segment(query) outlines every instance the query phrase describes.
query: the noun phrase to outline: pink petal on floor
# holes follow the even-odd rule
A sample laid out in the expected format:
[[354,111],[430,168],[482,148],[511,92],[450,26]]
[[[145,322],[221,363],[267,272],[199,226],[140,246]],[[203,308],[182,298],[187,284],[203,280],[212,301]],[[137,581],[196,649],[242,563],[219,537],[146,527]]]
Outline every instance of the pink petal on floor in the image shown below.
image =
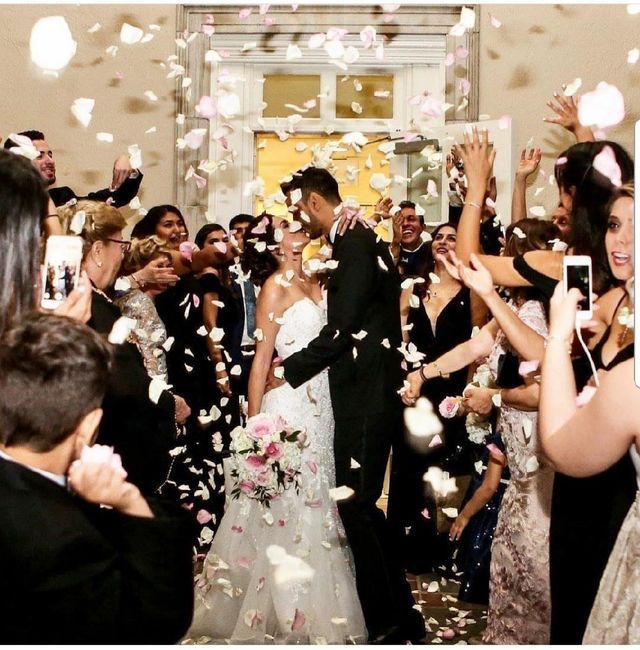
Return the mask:
[[300,629],[306,624],[306,618],[304,614],[301,610],[297,609],[296,608],[291,628],[293,632]]

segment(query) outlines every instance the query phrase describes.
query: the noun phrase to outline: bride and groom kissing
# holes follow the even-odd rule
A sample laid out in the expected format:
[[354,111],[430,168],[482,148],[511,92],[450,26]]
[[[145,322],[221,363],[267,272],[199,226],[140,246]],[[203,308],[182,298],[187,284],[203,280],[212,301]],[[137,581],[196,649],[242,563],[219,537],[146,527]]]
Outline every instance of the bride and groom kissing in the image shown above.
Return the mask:
[[[327,170],[310,167],[294,175],[290,197],[300,211],[301,228],[267,215],[253,222],[246,246],[254,249],[244,256],[254,282],[262,285],[256,312],[256,325],[261,332],[249,382],[249,416],[262,412],[283,416],[289,424],[306,432],[300,491],[288,490],[267,509],[257,500],[243,497],[230,501],[196,584],[195,615],[188,637],[192,642],[222,639],[236,643],[362,643],[384,644],[417,642],[425,637],[424,621],[415,604],[383,512],[375,505],[382,489],[392,438],[402,433],[402,406],[397,391],[403,379],[399,349],[402,340],[399,310],[400,281],[386,244],[360,223],[340,234],[336,208],[342,203],[337,182]],[[310,239],[326,234],[333,247],[333,269],[327,284],[326,310],[317,278],[302,274],[302,249]],[[347,498],[334,501],[329,490],[344,485],[354,492]],[[269,378],[274,350],[281,359],[280,379]]]

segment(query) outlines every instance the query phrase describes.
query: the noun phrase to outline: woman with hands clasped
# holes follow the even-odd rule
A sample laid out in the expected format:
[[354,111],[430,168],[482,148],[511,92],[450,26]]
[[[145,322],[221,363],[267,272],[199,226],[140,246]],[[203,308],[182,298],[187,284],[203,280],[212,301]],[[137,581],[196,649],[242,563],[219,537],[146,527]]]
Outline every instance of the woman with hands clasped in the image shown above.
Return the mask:
[[[638,426],[640,410],[640,392],[634,384],[633,358],[624,359],[602,377],[601,384],[589,401],[580,407],[577,402],[577,392],[567,342],[573,335],[578,302],[582,295],[574,288],[565,297],[560,285],[551,300],[551,319],[549,341],[543,361],[540,412],[540,435],[545,453],[560,471],[574,477],[601,476],[630,454],[635,468],[636,482],[640,473],[640,430]],[[635,500],[624,520],[601,580],[582,642],[586,644],[640,644],[640,584],[637,579],[640,568],[640,502],[636,491]],[[629,296],[633,295],[632,279],[628,282]],[[583,541],[592,551],[591,538]]]

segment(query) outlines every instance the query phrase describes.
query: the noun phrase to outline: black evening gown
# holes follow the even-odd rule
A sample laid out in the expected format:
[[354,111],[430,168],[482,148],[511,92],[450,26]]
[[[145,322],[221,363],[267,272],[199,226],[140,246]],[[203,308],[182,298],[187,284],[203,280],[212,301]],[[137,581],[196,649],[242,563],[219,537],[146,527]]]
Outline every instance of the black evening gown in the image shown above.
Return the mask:
[[[425,486],[422,478],[429,466],[438,466],[452,474],[470,474],[471,468],[470,449],[463,418],[441,419],[443,426],[443,446],[426,455],[420,454],[410,447],[404,438],[397,440],[393,446],[392,468],[388,506],[388,517],[398,541],[405,568],[415,574],[432,571],[442,562],[447,562],[449,555],[448,541],[437,535],[435,502],[425,492]],[[407,322],[413,326],[408,335],[418,350],[426,355],[423,363],[431,362],[471,337],[470,290],[463,286],[456,295],[439,314],[434,332],[421,300],[418,308],[411,308]],[[422,394],[430,400],[436,413],[441,401],[447,396],[460,396],[467,383],[467,367],[451,374],[449,378],[435,378],[424,384]],[[426,507],[429,517],[423,513]]]
[[[630,457],[626,455],[606,471],[588,478],[575,478],[556,473],[553,488],[550,525],[550,565],[551,621],[550,639],[552,644],[581,644],[588,619],[598,589],[599,583],[623,521],[635,497],[636,489],[636,474]],[[558,281],[533,270],[520,255],[514,259],[514,268],[526,279],[550,297]],[[596,369],[610,370],[618,364],[633,357],[633,345],[624,348],[606,366],[602,359],[602,348],[610,332],[609,327],[591,353]],[[588,361],[583,355],[573,362],[577,391],[582,389],[592,375]]]
[[[509,478],[509,471],[506,465],[502,472],[502,478],[496,491],[487,504],[471,518],[462,534],[455,559],[456,568],[463,573],[458,599],[465,602],[484,604],[489,603],[489,587],[491,548],[501,503]],[[474,471],[466,494],[460,508],[460,512],[483,482],[490,455],[485,445],[481,458],[484,469],[480,472]],[[499,433],[492,433],[485,439],[485,444],[494,444],[506,456],[504,444]]]
[[192,411],[177,442],[170,479],[163,489],[163,494],[172,496],[190,510],[197,524],[198,537],[193,543],[197,554],[206,553],[224,511],[224,490],[223,459],[228,455],[229,433],[234,423],[233,409],[229,407],[230,401],[221,395],[216,384],[215,362],[210,358],[204,329],[202,307],[204,293],[201,281],[192,275],[182,276],[179,282],[156,298],[156,308],[165,325],[171,345],[166,354],[168,375],[173,392],[186,400]]
[[[551,623],[551,644],[581,644],[601,578],[623,522],[635,498],[637,489],[635,469],[629,455],[625,454],[618,462],[604,472],[588,478],[573,478],[556,472],[552,498],[550,536],[550,571],[552,608]],[[633,358],[634,352],[633,344],[623,349],[605,366],[602,359],[602,347],[609,334],[609,327],[591,353],[597,369],[610,370],[623,361]],[[573,362],[577,388],[580,392],[591,376],[591,369],[584,354]]]

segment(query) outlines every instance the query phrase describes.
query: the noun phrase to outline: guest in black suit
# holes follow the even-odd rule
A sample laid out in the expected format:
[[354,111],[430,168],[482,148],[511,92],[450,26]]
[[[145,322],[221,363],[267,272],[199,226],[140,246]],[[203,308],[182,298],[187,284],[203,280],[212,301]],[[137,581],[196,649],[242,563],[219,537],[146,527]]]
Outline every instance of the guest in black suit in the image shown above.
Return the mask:
[[[339,501],[340,512],[355,560],[357,584],[371,643],[389,643],[420,640],[425,634],[423,618],[413,608],[414,602],[398,557],[393,548],[385,517],[375,504],[381,493],[392,438],[402,426],[402,407],[397,392],[402,385],[401,358],[397,350],[402,342],[399,311],[400,281],[387,244],[378,241],[373,231],[359,225],[340,236],[334,210],[341,202],[337,183],[327,170],[310,168],[293,176],[292,198],[298,188],[301,192],[297,205],[303,211],[302,222],[311,239],[327,234],[333,246],[333,259],[339,263],[328,283],[328,323],[306,348],[288,357],[284,363],[284,378],[296,388],[328,366],[335,425],[336,485],[347,485],[355,491],[351,499]],[[353,338],[363,331],[367,332],[364,337]]]
[[[151,380],[146,371],[142,356],[131,337],[115,348],[113,370],[103,404],[104,414],[99,430],[98,443],[115,446],[132,481],[146,494],[153,494],[167,478],[171,462],[170,450],[176,446],[176,422],[185,421],[191,412],[183,398],[163,389],[153,403],[149,392]],[[83,254],[83,268],[87,273],[92,284],[92,305],[89,326],[105,336],[109,335],[115,323],[122,315],[110,292],[129,242],[122,239],[122,230],[127,223],[117,209],[99,202],[82,201],[60,210],[66,223],[70,221],[75,213],[82,211],[86,218],[80,234],[84,241]]]
[[102,414],[100,407],[109,372],[110,353],[106,345],[89,328],[65,317],[33,313],[7,332],[0,349],[0,568],[3,595],[0,613],[0,644],[59,644],[174,643],[185,633],[192,616],[192,577],[188,530],[180,513],[147,501],[115,466],[105,461],[77,461],[84,446],[91,443]]
[[[125,153],[118,157],[114,163],[112,181],[109,187],[91,192],[86,196],[79,196],[68,186],[50,187],[56,183],[56,167],[53,152],[47,142],[43,133],[36,130],[28,130],[18,134],[29,138],[39,153],[39,157],[33,160],[34,166],[38,169],[45,184],[49,189],[49,194],[56,207],[63,205],[72,199],[79,199],[84,198],[96,201],[106,202],[115,207],[120,207],[128,204],[138,193],[143,175],[139,170],[132,168],[128,157]],[[3,145],[5,149],[15,148],[18,144],[8,138]]]

